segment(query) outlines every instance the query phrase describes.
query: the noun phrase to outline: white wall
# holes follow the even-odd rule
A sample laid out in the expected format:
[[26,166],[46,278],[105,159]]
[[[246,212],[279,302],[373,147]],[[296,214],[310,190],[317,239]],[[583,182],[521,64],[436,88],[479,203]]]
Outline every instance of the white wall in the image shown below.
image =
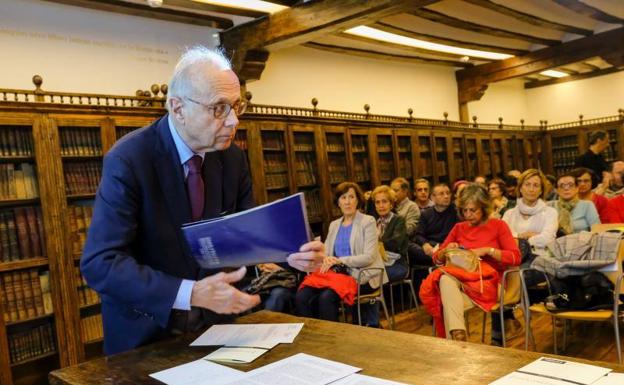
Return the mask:
[[198,43],[214,47],[213,29],[209,28],[124,15],[75,7],[35,0],[0,0],[0,61],[2,65],[0,73],[0,88],[34,89],[31,79],[34,74],[39,74],[44,78],[43,89],[56,91],[105,93],[110,94],[133,95],[136,89],[148,89],[151,84],[167,83],[173,67],[184,48]]
[[578,120],[578,115],[583,114],[585,119],[617,115],[619,108],[624,108],[624,72],[618,72],[613,74],[582,80],[568,82],[526,90],[527,108],[533,121],[546,120],[550,123],[560,123]]
[[489,123],[498,123],[498,117],[503,117],[503,123],[512,124],[520,124],[520,120],[524,119],[526,124],[538,124],[539,118],[536,123],[531,121],[530,114],[527,108],[527,100],[522,79],[511,79],[511,80],[490,84],[483,97],[478,101],[468,103],[471,122],[473,116],[477,116],[478,122]]
[[449,119],[458,120],[457,88],[453,68],[441,66],[423,65],[371,59],[331,53],[304,47],[296,47],[272,52],[260,80],[248,83],[246,88],[252,92],[254,103],[306,107],[312,107],[310,101],[315,96],[319,101],[318,108],[323,109],[364,113],[363,105],[368,104],[372,107],[369,113],[407,116],[407,109],[412,107],[415,117],[443,119],[443,111],[449,112]]

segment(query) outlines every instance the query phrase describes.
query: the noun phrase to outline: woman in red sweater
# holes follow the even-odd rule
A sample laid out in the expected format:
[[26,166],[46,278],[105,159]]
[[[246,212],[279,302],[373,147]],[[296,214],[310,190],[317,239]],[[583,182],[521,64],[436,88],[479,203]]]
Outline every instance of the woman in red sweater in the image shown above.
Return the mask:
[[[498,286],[504,272],[509,266],[518,266],[521,261],[520,251],[507,224],[499,219],[489,218],[491,211],[491,204],[486,190],[481,186],[472,183],[463,190],[458,200],[458,209],[462,212],[464,221],[456,224],[433,257],[434,263],[445,264],[443,250],[449,248],[462,248],[471,250],[475,255],[481,258],[481,272],[467,274],[460,271],[459,274],[448,267],[439,268],[427,278],[439,282],[439,292],[445,331],[448,337],[459,340],[466,340],[466,329],[464,315],[464,310],[476,305],[487,311],[496,303]],[[477,275],[476,279],[469,274]]]

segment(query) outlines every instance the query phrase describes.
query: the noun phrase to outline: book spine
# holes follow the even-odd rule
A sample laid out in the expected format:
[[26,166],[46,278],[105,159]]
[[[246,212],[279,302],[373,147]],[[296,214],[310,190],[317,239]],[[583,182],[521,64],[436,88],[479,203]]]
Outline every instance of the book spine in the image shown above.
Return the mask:
[[37,316],[45,315],[45,311],[43,301],[43,296],[39,276],[37,269],[31,269],[29,273],[30,277],[30,283],[33,295],[35,310]]
[[20,254],[20,259],[25,259],[32,258],[32,255],[30,247],[30,239],[28,226],[28,222],[26,217],[25,208],[15,208],[14,211],[15,221],[17,229],[18,242]]
[[20,272],[12,272],[12,278],[14,289],[15,299],[18,316],[17,320],[22,320],[27,319],[27,313],[26,309],[25,302],[24,288],[22,284]]
[[28,319],[34,318],[37,315],[31,282],[30,277],[30,272],[27,270],[23,270],[19,273],[21,277],[21,285],[23,289],[24,299],[24,306],[26,311],[26,315]]

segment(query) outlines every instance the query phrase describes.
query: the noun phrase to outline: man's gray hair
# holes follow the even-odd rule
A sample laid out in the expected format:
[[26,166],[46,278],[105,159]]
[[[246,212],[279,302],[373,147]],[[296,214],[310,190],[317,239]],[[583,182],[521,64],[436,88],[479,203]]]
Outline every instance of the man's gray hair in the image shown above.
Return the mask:
[[198,65],[202,65],[210,71],[220,71],[232,69],[230,61],[221,50],[208,48],[204,46],[195,46],[188,49],[180,58],[174,69],[172,77],[168,84],[167,103],[167,108],[169,108],[169,99],[172,97],[180,97],[192,94],[196,87],[204,84],[196,82],[199,73],[195,71]]

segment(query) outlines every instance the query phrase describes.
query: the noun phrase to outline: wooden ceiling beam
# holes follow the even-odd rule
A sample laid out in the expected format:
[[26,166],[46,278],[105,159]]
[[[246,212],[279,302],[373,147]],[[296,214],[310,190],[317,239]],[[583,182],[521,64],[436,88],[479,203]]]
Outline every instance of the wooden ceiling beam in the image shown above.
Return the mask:
[[520,21],[537,26],[542,28],[553,29],[568,33],[571,33],[584,36],[591,36],[594,32],[591,30],[577,27],[564,24],[558,23],[541,18],[537,16],[518,11],[514,9],[495,3],[490,0],[463,0],[473,4],[514,18]]
[[591,18],[597,20],[607,23],[618,24],[624,24],[624,19],[615,16],[607,13],[597,8],[591,6],[578,0],[553,0],[558,4],[571,10],[577,13]]
[[611,67],[605,69],[573,75],[568,76],[560,78],[555,78],[547,80],[533,81],[525,83],[524,86],[525,89],[529,89],[546,86],[550,85],[563,83],[571,81],[586,79],[618,72],[623,70],[615,67]]
[[255,18],[267,15],[268,13],[253,10],[217,5],[191,0],[164,0],[163,7],[171,6],[201,11],[214,12],[230,15],[249,17]]
[[455,18],[439,12],[428,9],[421,8],[414,11],[408,12],[412,15],[452,27],[494,36],[519,40],[548,46],[559,44],[560,40],[548,39],[530,35],[524,34],[487,26]]
[[443,44],[457,47],[508,54],[516,56],[528,53],[528,51],[524,50],[476,43],[469,41],[459,40],[426,34],[394,26],[390,24],[381,21],[369,25],[370,27],[382,30],[386,32],[392,33],[416,39],[439,44]]
[[321,37],[330,34],[360,25],[365,25],[391,15],[408,11],[440,1],[440,0],[314,0],[299,4],[287,9],[231,28],[221,33],[221,44],[231,55],[234,69],[238,72],[243,68],[247,50],[261,50],[269,47],[275,49],[296,46]]
[[342,38],[365,43],[372,44],[377,46],[400,50],[409,53],[421,54],[430,55],[434,55],[439,57],[457,61],[464,55],[461,55],[442,52],[408,46],[369,38],[345,33],[341,33],[336,36]]
[[346,54],[367,58],[414,63],[432,64],[450,66],[460,68],[464,68],[471,67],[471,64],[457,61],[438,59],[434,59],[416,56],[392,54],[380,51],[362,49],[358,48],[340,46],[313,42],[303,43],[303,46],[311,48],[335,53]]
[[228,19],[210,15],[202,15],[195,13],[162,8],[153,8],[146,5],[125,2],[117,0],[44,0],[50,2],[116,13],[149,18],[173,22],[203,26],[219,29],[227,29],[233,27],[233,22]]
[[484,64],[456,72],[460,104],[476,100],[483,94],[476,91],[484,89],[488,84],[513,78],[526,76],[557,67],[578,62],[592,57],[609,55],[624,52],[624,27],[614,30],[564,43],[557,46],[546,48],[532,52],[526,55]]

